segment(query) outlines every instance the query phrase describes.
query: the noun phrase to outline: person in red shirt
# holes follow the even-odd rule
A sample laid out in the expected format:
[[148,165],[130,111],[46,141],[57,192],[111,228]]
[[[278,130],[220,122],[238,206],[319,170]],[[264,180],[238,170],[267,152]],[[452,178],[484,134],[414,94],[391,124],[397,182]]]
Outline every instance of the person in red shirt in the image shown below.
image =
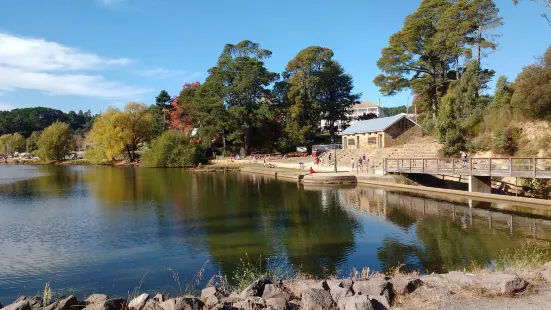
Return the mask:
[[315,172],[312,167],[310,167],[309,172],[311,174],[315,173]]

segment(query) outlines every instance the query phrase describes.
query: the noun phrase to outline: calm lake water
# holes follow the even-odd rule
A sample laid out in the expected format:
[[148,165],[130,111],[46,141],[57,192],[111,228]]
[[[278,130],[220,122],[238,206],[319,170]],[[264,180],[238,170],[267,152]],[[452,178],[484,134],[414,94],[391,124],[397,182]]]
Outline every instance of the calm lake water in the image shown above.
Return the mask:
[[403,262],[406,269],[427,272],[461,268],[473,260],[486,265],[502,250],[518,247],[527,242],[548,248],[551,240],[551,212],[544,209],[534,209],[493,203],[480,203],[457,200],[453,201],[362,186],[345,188],[309,186],[249,174],[229,173],[191,174],[181,169],[21,166],[0,166],[0,302],[8,304],[19,295],[31,295],[41,291],[47,281],[58,294],[72,293],[80,297],[96,292],[125,296],[143,281],[141,291],[174,292],[178,290],[171,269],[178,273],[182,284],[204,266],[206,279],[219,272],[231,275],[241,259],[255,261],[260,257],[272,257],[304,272],[317,275],[339,273],[346,276],[354,268],[368,267],[372,270],[386,270]]

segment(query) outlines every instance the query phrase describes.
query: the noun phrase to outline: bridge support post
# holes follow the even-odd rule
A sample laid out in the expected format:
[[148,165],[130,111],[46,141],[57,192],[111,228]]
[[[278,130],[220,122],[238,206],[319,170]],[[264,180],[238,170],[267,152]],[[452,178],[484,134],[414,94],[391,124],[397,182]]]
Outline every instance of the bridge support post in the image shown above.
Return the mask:
[[481,176],[470,176],[469,179],[469,192],[490,193],[491,193],[491,177]]

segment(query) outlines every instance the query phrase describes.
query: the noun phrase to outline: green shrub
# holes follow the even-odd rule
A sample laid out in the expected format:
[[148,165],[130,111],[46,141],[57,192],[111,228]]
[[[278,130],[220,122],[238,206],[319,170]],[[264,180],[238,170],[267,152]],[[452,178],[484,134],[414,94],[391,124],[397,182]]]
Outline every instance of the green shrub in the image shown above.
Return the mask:
[[144,167],[194,167],[198,164],[207,162],[204,152],[199,146],[191,142],[189,136],[182,132],[176,131],[167,131],[152,142],[151,149],[147,150],[142,156],[142,162]]
[[499,130],[494,133],[493,145],[492,146],[493,151],[500,154],[509,155],[514,155],[518,148],[518,137],[516,137],[515,130],[508,128],[509,129]]
[[503,251],[496,257],[495,262],[496,269],[500,270],[511,269],[515,270],[530,269],[536,269],[541,267],[550,260],[550,254],[547,249],[526,243],[523,243],[520,248],[513,250],[507,250]]
[[99,149],[95,148],[89,148],[91,149],[87,149],[84,153],[84,158],[93,164],[101,164],[105,159],[105,152]]

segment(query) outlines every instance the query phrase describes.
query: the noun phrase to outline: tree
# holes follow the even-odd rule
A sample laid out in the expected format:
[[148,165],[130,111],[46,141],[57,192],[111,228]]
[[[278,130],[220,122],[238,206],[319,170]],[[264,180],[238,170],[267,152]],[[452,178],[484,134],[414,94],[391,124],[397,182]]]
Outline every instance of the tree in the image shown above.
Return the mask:
[[234,130],[229,137],[235,143],[242,146],[242,152],[245,156],[250,153],[252,129],[258,126],[268,113],[267,107],[270,103],[270,90],[266,88],[278,79],[279,74],[266,70],[263,60],[269,58],[271,54],[270,50],[261,49],[259,44],[246,40],[235,45],[227,43],[218,60],[217,65],[209,70],[209,76],[206,81],[204,87],[211,95],[217,94],[213,98],[220,97],[228,114],[228,118]]
[[352,77],[344,72],[343,68],[333,58],[334,52],[326,47],[312,46],[302,50],[287,64],[285,72],[283,73],[284,83],[278,86],[284,93],[283,103],[287,106],[286,127],[287,134],[295,143],[306,144],[310,153],[315,136],[318,132],[322,118],[326,120],[332,137],[336,130],[336,123],[340,121],[347,121],[346,116],[350,111],[352,105],[359,100],[360,94],[352,94]]
[[496,109],[508,108],[511,102],[513,91],[512,84],[508,81],[506,76],[500,76],[497,81],[494,95],[491,102],[491,108]]
[[170,126],[170,120],[169,113],[172,109],[172,105],[173,99],[166,90],[162,90],[156,98],[155,105],[151,107],[151,111],[153,114],[153,135],[158,136],[168,129]]
[[0,136],[0,153],[12,156],[16,152],[25,152],[25,140],[21,134],[16,133],[14,134],[8,134]]
[[110,108],[104,113],[97,117],[93,127],[88,136],[89,140],[91,140],[95,148],[94,155],[106,159],[113,160],[122,153],[126,151],[129,161],[136,161],[136,152],[139,146],[150,139],[152,132],[153,116],[145,104],[130,102],[125,107],[124,112],[114,108]]
[[549,47],[543,57],[539,59],[537,63],[532,65],[526,66],[517,77],[514,84],[514,92],[512,96],[511,103],[512,107],[528,118],[541,119],[549,118],[551,115],[551,47]]
[[42,132],[40,131],[36,131],[31,134],[31,135],[26,141],[26,152],[31,153],[37,150],[38,148],[38,141]]
[[200,82],[195,82],[193,83],[186,83],[180,93],[178,97],[175,97],[172,103],[172,108],[170,114],[170,122],[171,120],[170,128],[174,130],[185,131],[189,134],[193,128],[191,121],[190,113],[194,113],[189,109],[193,109],[193,102],[196,97],[197,90],[200,86]]
[[384,95],[390,96],[409,88],[417,97],[425,99],[423,108],[427,107],[435,120],[440,100],[446,94],[450,84],[450,80],[459,80],[461,73],[459,62],[460,58],[471,58],[473,46],[477,51],[477,61],[479,62],[485,50],[494,50],[496,46],[492,39],[491,31],[501,24],[501,18],[497,16],[498,11],[493,0],[458,0],[453,2],[445,0],[423,0],[416,12],[407,17],[402,30],[392,35],[389,41],[389,46],[383,49],[381,58],[377,62],[378,67],[383,73],[375,78],[374,82]]
[[38,139],[38,153],[41,158],[45,160],[63,160],[70,152],[73,146],[72,135],[69,125],[65,123],[56,122],[45,129]]
[[370,113],[372,112],[368,113],[364,113],[364,114],[357,117],[358,122],[359,121],[366,120],[376,119],[377,117],[378,116],[374,113]]
[[321,106],[321,113],[322,117],[326,122],[332,140],[338,128],[338,123],[345,124],[349,123],[348,115],[350,114],[352,105],[359,101],[361,94],[356,94],[352,93],[353,89],[353,80],[351,75],[345,73],[344,70],[338,62],[331,60],[326,67],[319,71],[319,88],[317,96]]
[[441,109],[438,115],[436,126],[439,142],[443,145],[441,151],[445,156],[451,156],[456,155],[465,150],[465,133],[459,121],[457,121],[458,117],[458,113],[456,110],[457,104],[457,98],[452,93],[443,98]]
[[195,166],[200,163],[206,163],[206,158],[201,148],[197,145],[192,143],[189,135],[181,131],[169,130],[164,133],[158,138],[153,140],[151,148],[143,154],[142,161],[145,167],[184,167]]
[[[539,5],[543,7],[547,10],[551,11],[551,0],[527,0]],[[550,27],[551,25],[551,21],[546,13],[542,13],[541,16],[546,19],[549,25]],[[513,0],[513,4],[516,5],[518,4],[519,0]]]

